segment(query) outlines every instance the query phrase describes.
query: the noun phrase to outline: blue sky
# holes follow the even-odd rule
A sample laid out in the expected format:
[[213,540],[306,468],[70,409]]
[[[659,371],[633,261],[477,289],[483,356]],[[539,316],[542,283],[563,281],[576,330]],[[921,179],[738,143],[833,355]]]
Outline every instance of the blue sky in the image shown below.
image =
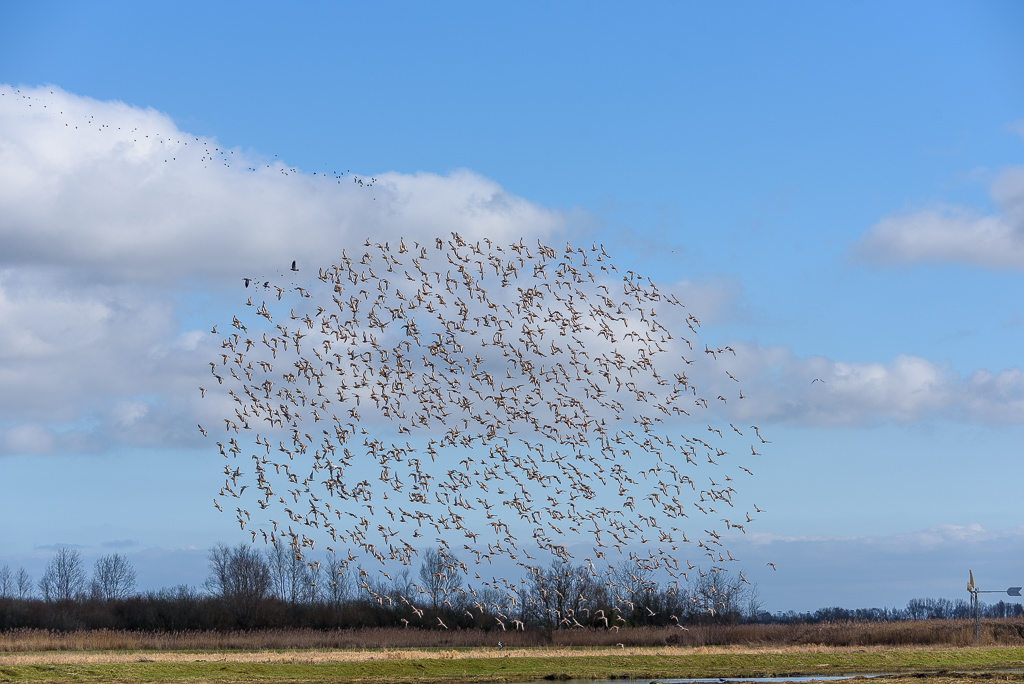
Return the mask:
[[[1024,9],[1017,3],[533,4],[331,4],[42,3],[0,5],[0,187],[0,376],[5,387],[0,407],[0,562],[38,574],[54,546],[77,544],[90,558],[112,549],[130,554],[146,587],[202,582],[207,547],[240,540],[236,524],[210,507],[220,465],[192,427],[211,412],[192,395],[212,350],[202,332],[238,305],[240,276],[296,258],[312,261],[376,232],[425,237],[455,226],[466,234],[605,244],[621,268],[636,268],[679,296],[702,321],[704,339],[740,350],[748,419],[772,440],[748,488],[766,514],[733,548],[771,610],[900,605],[919,595],[961,597],[967,568],[997,588],[1024,581],[1024,524],[1014,476],[1024,440],[1023,303],[1024,242]],[[94,126],[130,127],[156,135],[199,138],[255,165],[282,162],[297,173],[275,179],[228,170],[179,168],[147,183],[127,168],[116,134],[103,139]],[[312,173],[336,170],[383,178],[380,201],[314,189]],[[58,118],[33,119],[27,96],[79,118],[82,134],[59,131]],[[497,197],[514,211],[469,215],[466,203],[481,195]],[[152,145],[133,163],[160,164]]]

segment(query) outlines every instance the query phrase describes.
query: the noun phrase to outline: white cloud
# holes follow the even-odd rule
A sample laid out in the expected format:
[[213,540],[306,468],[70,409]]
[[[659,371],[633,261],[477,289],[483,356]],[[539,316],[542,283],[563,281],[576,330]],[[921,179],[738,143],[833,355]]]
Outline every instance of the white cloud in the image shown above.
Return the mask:
[[45,428],[39,425],[27,423],[22,423],[3,432],[2,446],[5,451],[13,453],[44,453],[49,451],[53,448],[54,442],[53,435]]
[[787,347],[763,347],[733,342],[737,351],[732,372],[743,379],[744,400],[730,402],[730,408],[742,419],[834,426],[894,422],[905,423],[939,417],[967,421],[1016,424],[1024,422],[1024,370],[1014,368],[996,372],[977,370],[964,377],[948,366],[910,355],[900,355],[888,362],[850,363],[819,357],[796,358]]
[[999,212],[988,215],[960,205],[942,205],[912,212],[885,217],[868,231],[853,247],[853,255],[877,264],[931,262],[963,263],[987,268],[1008,269],[1024,269],[1024,167],[1012,167],[1000,172],[990,189]]
[[65,426],[104,409],[107,397],[136,402],[138,395],[182,390],[200,376],[201,369],[187,347],[196,348],[195,332],[177,333],[173,304],[168,294],[154,287],[130,283],[111,285],[69,283],[67,277],[34,267],[0,269],[0,378],[5,390],[0,396],[0,411],[5,418]]
[[[371,179],[314,175],[221,147],[215,140],[188,135],[162,112],[76,96],[55,88],[15,89],[0,85],[0,387],[0,454],[105,450],[117,445],[175,446],[199,443],[196,423],[211,424],[230,409],[199,397],[198,387],[211,380],[205,364],[216,352],[202,312],[183,322],[183,303],[202,297],[239,303],[242,276],[277,278],[295,258],[304,270],[334,262],[337,255],[371,236],[374,241],[425,240],[455,231],[470,239],[552,238],[566,229],[566,217],[504,191],[497,183],[465,169],[447,175],[386,173]],[[887,363],[852,364],[818,357],[798,359],[785,349],[733,344],[739,354],[727,366],[741,380],[747,399],[728,402],[734,415],[770,420],[842,425],[889,420],[910,421],[941,415],[986,422],[1019,422],[1024,414],[1024,373],[1019,369],[974,372],[966,378],[925,359],[903,355]],[[740,295],[737,282],[721,279],[710,282],[681,281],[676,288],[700,317],[728,315]],[[992,187],[1004,216],[992,219],[1001,231],[1020,224],[1024,208],[1024,170],[1009,170]],[[738,387],[719,372],[723,395],[734,396]]]
[[147,402],[139,400],[119,400],[115,402],[112,413],[120,427],[125,428],[132,426],[149,413],[150,407]]
[[16,89],[0,85],[0,387],[0,454],[105,450],[119,444],[172,446],[193,443],[199,436],[196,425],[219,415],[209,400],[200,403],[198,387],[211,379],[205,362],[215,354],[207,329],[181,320],[188,301],[240,301],[243,277],[282,278],[294,258],[306,273],[335,262],[343,249],[361,245],[364,240],[425,240],[458,232],[468,239],[546,238],[566,228],[564,216],[506,192],[499,184],[465,169],[446,175],[385,172],[372,179],[305,173],[181,131],[168,116],[157,111],[77,96],[53,87]]
[[743,293],[741,283],[735,277],[716,276],[708,279],[697,281],[688,278],[678,281],[669,289],[682,301],[686,303],[687,310],[695,314],[704,325],[731,318],[736,315],[736,309]]
[[75,96],[55,88],[15,89],[0,86],[0,240],[4,243],[0,264],[66,266],[97,279],[167,282],[194,275],[237,282],[245,275],[274,274],[290,265],[292,258],[311,268],[329,265],[340,251],[369,236],[376,241],[429,239],[455,231],[473,240],[486,236],[496,240],[548,235],[564,228],[563,216],[504,191],[498,183],[463,169],[446,176],[387,172],[370,179],[303,173],[278,162],[268,163],[178,129],[168,116],[152,110]]

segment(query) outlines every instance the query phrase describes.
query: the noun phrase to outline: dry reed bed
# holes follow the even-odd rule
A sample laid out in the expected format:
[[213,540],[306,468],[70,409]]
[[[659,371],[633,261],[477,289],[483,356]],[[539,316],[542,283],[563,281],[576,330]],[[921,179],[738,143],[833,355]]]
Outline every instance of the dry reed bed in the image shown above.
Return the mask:
[[[735,646],[759,649],[800,647],[833,649],[837,648],[964,647],[972,644],[973,622],[965,619],[894,622],[849,622],[785,625],[718,625],[692,626],[685,632],[674,626],[625,628],[620,630],[584,629],[556,631],[550,635],[537,631],[428,630],[384,628],[321,631],[309,629],[220,632],[212,631],[158,632],[138,632],[107,630],[62,632],[22,628],[0,633],[0,654],[48,651],[209,651],[237,650],[253,653],[276,650],[351,650],[493,648],[500,639],[510,648],[615,648],[620,643],[629,648],[664,647],[697,648],[711,646]],[[984,620],[982,626],[981,646],[1024,646],[1024,622],[1017,620]]]
[[[119,653],[88,651],[84,652],[44,652],[0,654],[0,666],[47,664],[81,664],[155,662],[218,662],[318,664],[336,662],[352,662],[410,660],[444,660],[516,658],[521,657],[548,658],[619,655],[681,655],[695,652],[694,649],[677,647],[603,648],[585,650],[547,647],[523,649],[490,647],[458,650],[450,649],[427,650],[417,649],[342,650],[330,651],[278,651],[203,653],[171,652],[123,652]],[[703,647],[700,652],[712,652]]]
[[494,648],[444,649],[431,650],[413,649],[332,650],[229,652],[136,651],[124,652],[97,651],[27,652],[0,654],[0,666],[29,665],[71,665],[150,662],[219,662],[320,664],[326,663],[409,660],[457,660],[470,659],[595,657],[606,656],[667,656],[741,654],[811,654],[853,652],[879,652],[892,650],[878,646],[866,648],[832,647],[812,644],[799,646],[760,648],[739,646],[693,647],[666,646],[654,647],[602,647],[582,649],[575,647]]

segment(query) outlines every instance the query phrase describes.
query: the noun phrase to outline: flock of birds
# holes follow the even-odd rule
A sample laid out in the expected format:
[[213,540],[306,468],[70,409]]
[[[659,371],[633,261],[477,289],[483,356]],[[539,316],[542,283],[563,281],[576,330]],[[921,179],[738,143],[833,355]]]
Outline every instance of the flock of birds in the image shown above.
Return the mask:
[[[677,582],[692,573],[718,572],[733,560],[720,529],[745,533],[752,512],[737,510],[736,480],[753,474],[745,464],[766,442],[756,426],[714,425],[728,403],[745,397],[727,366],[735,350],[698,343],[699,320],[683,311],[683,303],[634,271],[620,272],[602,246],[553,248],[542,244],[472,242],[454,234],[425,243],[364,243],[305,281],[296,262],[275,276],[242,278],[247,307],[221,328],[221,353],[210,363],[211,381],[199,393],[223,403],[225,436],[216,442],[225,459],[225,481],[213,505],[235,515],[241,529],[271,544],[287,544],[299,556],[319,543],[346,565],[363,557],[410,565],[424,547],[437,548],[450,571],[471,572],[456,554],[473,560],[477,578],[483,565],[504,557],[536,574],[547,561],[580,559],[590,573],[614,574],[615,562],[627,558],[643,577],[660,570]],[[162,161],[231,167],[235,153],[207,139],[163,135],[101,123],[92,115],[68,112],[41,93],[3,87],[0,94],[65,123],[62,128],[116,134]],[[372,187],[376,179],[327,171],[313,176],[336,183],[347,175],[359,186]],[[299,171],[276,162],[266,167],[289,176]],[[360,570],[361,586],[371,591],[365,572]]]
[[[748,442],[741,452],[755,458],[764,439],[755,425],[747,435],[737,426],[714,427],[708,420],[744,394],[726,365],[736,351],[696,343],[699,321],[674,297],[633,271],[619,272],[602,246],[556,249],[542,244],[469,242],[455,234],[429,243],[363,244],[303,283],[296,263],[276,278],[245,277],[246,309],[221,328],[221,353],[210,363],[211,387],[231,400],[217,447],[228,461],[215,507],[235,514],[240,528],[270,544],[287,544],[299,555],[319,543],[347,563],[366,556],[409,565],[423,547],[438,548],[450,571],[472,572],[455,554],[472,559],[476,570],[502,556],[534,572],[548,562],[578,559],[594,574],[626,558],[645,574],[664,570],[677,582],[692,572],[718,571],[734,560],[717,528],[742,532],[753,517],[735,509],[736,479],[753,474],[728,448],[737,438]],[[706,395],[694,384],[699,376],[714,390]]]
[[[37,89],[24,91],[20,88],[0,85],[0,98],[21,103],[27,114],[38,116],[52,116],[63,122],[65,131],[88,131],[117,137],[125,144],[134,147],[137,152],[166,164],[195,164],[207,168],[237,168],[243,163],[256,163],[247,157],[242,162],[242,155],[219,144],[215,140],[182,134],[170,135],[137,127],[119,126],[96,119],[95,114],[85,114],[59,97],[51,98],[56,92]],[[312,172],[311,177],[317,181],[332,181],[340,185],[344,179],[363,188],[373,188],[377,178],[357,175],[347,171],[327,170]],[[286,166],[275,153],[269,163],[261,163],[257,166],[244,166],[246,171],[275,173],[281,176],[294,176],[300,173],[299,168]]]

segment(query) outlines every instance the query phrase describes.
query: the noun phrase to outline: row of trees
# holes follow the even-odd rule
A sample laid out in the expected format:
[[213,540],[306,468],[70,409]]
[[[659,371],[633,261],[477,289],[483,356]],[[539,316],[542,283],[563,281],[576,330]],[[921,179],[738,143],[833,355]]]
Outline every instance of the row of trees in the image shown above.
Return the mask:
[[755,619],[759,608],[754,588],[722,573],[709,573],[683,589],[658,587],[649,570],[625,562],[609,577],[599,576],[586,567],[556,561],[547,569],[537,569],[516,582],[468,584],[467,566],[443,550],[427,549],[417,573],[407,568],[392,577],[382,570],[354,569],[333,555],[313,562],[280,545],[260,551],[244,543],[232,548],[220,543],[209,550],[209,575],[201,588],[184,587],[141,594],[134,592],[136,575],[126,557],[115,554],[98,559],[89,578],[79,551],[61,548],[47,565],[42,579],[33,585],[25,570],[0,569],[0,628],[20,627],[142,629],[228,629],[266,627],[339,627],[408,626],[427,628],[534,629],[549,631],[587,627],[610,629],[625,626],[709,621],[729,623]]
[[586,566],[557,561],[545,570],[536,570],[516,583],[468,585],[467,567],[445,551],[427,549],[416,575],[406,568],[393,577],[382,571],[372,574],[360,568],[351,570],[331,554],[322,562],[305,560],[283,547],[274,547],[261,554],[245,544],[232,548],[220,544],[209,551],[211,573],[203,587],[222,602],[240,627],[258,624],[265,618],[264,608],[269,600],[290,606],[293,616],[316,609],[337,615],[359,613],[359,624],[460,628],[541,629],[549,632],[558,629],[714,621],[732,623],[755,618],[759,608],[755,588],[723,573],[707,573],[685,589],[659,588],[650,571],[632,563],[621,564],[609,578],[597,575]]
[[[407,568],[393,577],[380,570],[371,572],[349,566],[330,554],[321,562],[297,556],[286,547],[272,547],[262,552],[244,543],[232,548],[220,543],[208,551],[210,573],[202,588],[183,586],[154,592],[136,593],[136,573],[126,558],[116,553],[98,559],[89,578],[81,555],[73,549],[60,549],[47,565],[42,578],[34,585],[25,569],[0,568],[0,628],[37,627],[64,629],[93,628],[159,630],[311,627],[324,628],[411,626],[424,628],[529,629],[547,631],[583,628],[607,629],[644,625],[758,622],[767,623],[866,621],[971,617],[969,602],[943,599],[914,599],[903,609],[862,609],[826,608],[810,613],[770,613],[763,611],[754,586],[724,572],[702,573],[685,585],[658,586],[650,571],[631,563],[621,563],[609,577],[594,574],[587,566],[558,562],[513,581],[469,585],[466,566],[443,550],[426,550],[417,573]],[[1001,602],[982,608],[984,617],[1024,617],[1021,604]]]
[[87,596],[92,599],[103,601],[123,599],[133,594],[136,583],[136,572],[126,557],[116,553],[103,556],[95,562],[91,579],[87,574],[85,564],[79,551],[61,547],[45,567],[43,575],[37,585],[33,584],[30,574],[22,567],[16,573],[8,566],[0,567],[0,598],[30,599],[34,597],[34,588],[38,589],[39,594],[44,601],[67,601],[81,599]]
[[[974,617],[969,600],[953,600],[942,598],[917,598],[909,601],[905,608],[885,608],[851,609],[836,607],[824,608],[811,612],[781,612],[770,615],[766,621],[778,623],[817,623],[851,621],[887,621],[949,619],[966,619]],[[980,616],[986,618],[1015,618],[1024,617],[1024,605],[1001,600],[993,604],[980,603],[979,610]]]

